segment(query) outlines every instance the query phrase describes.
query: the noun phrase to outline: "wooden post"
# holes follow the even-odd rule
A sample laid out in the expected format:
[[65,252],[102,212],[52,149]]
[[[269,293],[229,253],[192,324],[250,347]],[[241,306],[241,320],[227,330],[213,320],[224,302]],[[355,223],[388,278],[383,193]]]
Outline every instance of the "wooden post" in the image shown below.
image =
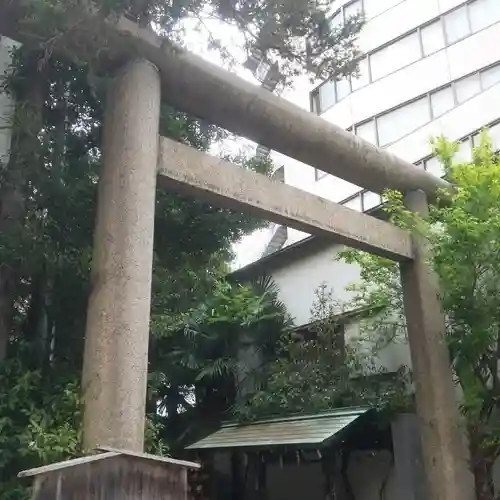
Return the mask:
[[323,453],[321,459],[321,466],[323,475],[324,483],[324,500],[337,500],[336,488],[335,479],[335,451],[326,449]]
[[235,450],[231,453],[231,500],[245,500],[246,496],[245,469],[242,453]]
[[257,486],[257,493],[256,500],[267,500],[268,496],[267,473],[267,464],[265,454],[264,452],[261,452],[256,455],[257,464],[256,462]]
[[[461,422],[452,375],[449,354],[445,339],[445,319],[440,306],[437,278],[428,262],[429,253],[425,239],[417,234],[413,234],[414,260],[401,263],[401,274],[407,323],[407,328],[413,367],[413,376],[416,387],[416,400],[421,432],[425,472],[427,477],[430,500],[472,500],[474,496],[471,474],[468,468],[464,429]],[[423,217],[428,216],[428,208],[426,196],[422,191],[414,191],[407,194],[405,200],[407,208]]]
[[98,202],[91,281],[91,290],[88,308],[83,373],[83,442],[85,449],[107,446],[136,451],[143,450],[147,374],[155,199],[160,103],[160,79],[156,67],[144,60],[136,60],[129,63],[119,71],[110,86],[105,117],[103,144],[103,162],[99,186]]

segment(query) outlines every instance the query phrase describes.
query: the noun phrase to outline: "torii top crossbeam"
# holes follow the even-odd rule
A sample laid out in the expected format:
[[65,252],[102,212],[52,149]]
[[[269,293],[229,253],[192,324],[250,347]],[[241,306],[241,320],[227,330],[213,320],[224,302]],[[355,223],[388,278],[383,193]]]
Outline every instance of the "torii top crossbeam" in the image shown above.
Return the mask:
[[[159,68],[164,99],[176,108],[206,120],[314,167],[372,191],[381,192],[387,188],[403,191],[422,189],[432,200],[439,188],[446,187],[447,183],[401,159],[286,101],[174,45],[166,39],[122,17],[118,22],[106,20],[80,11],[68,14],[68,35],[55,47],[86,55],[101,53],[114,59],[133,54],[147,58]],[[28,31],[23,25],[23,19],[32,0],[0,0],[0,33],[22,42],[40,41],[49,38],[46,27],[31,20]]]

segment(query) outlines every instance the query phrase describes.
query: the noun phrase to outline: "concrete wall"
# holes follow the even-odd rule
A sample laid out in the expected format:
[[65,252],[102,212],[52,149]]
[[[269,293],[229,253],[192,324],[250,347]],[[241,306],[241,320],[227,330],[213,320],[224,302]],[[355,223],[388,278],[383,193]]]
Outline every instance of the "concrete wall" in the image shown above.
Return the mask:
[[[440,24],[443,30],[443,48],[437,43],[435,52],[422,50],[418,57],[384,76],[356,89],[322,112],[321,117],[346,129],[361,125],[389,110],[396,109],[447,85],[480,70],[484,69],[500,61],[500,26],[498,5],[492,0],[481,0],[491,14],[492,25],[483,28],[477,27],[462,39],[445,41],[446,23],[454,9],[469,4],[469,22],[472,17],[472,3],[465,0],[363,0],[369,16],[358,38],[359,49],[366,54],[371,54],[392,44],[418,29],[421,34],[429,23]],[[402,137],[397,138],[384,147],[399,156],[423,168],[422,160],[431,154],[430,138],[441,134],[451,140],[458,140],[471,134],[482,127],[500,119],[500,82],[489,88],[482,88],[480,92],[461,103],[456,98],[451,109],[438,117],[418,122],[419,126]],[[359,187],[343,180],[329,175],[316,175],[315,169],[283,155],[273,152],[273,159],[276,164],[284,167],[286,183],[337,202],[343,202],[361,191]],[[282,96],[307,109],[311,85],[302,78]],[[266,236],[260,235],[246,240],[246,247],[261,248]],[[352,7],[352,3],[360,0],[335,0],[331,8],[332,15],[342,6]],[[346,202],[349,207],[358,210],[367,210],[365,199],[362,206],[360,196]],[[426,168],[439,177],[442,173],[438,162],[434,160],[426,160]],[[298,232],[290,231],[285,247],[307,236]],[[360,133],[366,140],[376,140],[376,132],[373,126],[374,131]],[[380,200],[379,195],[370,194],[370,206],[376,206]],[[500,149],[500,126],[491,132],[497,140],[496,144]],[[470,157],[470,147],[463,145],[462,158]],[[361,66],[361,72],[366,76],[369,71],[368,66]],[[393,120],[394,128],[398,128],[397,120],[392,116],[386,121]],[[408,109],[408,114],[413,115],[416,109]],[[397,57],[404,57],[399,50]],[[253,259],[247,258],[244,265]]]

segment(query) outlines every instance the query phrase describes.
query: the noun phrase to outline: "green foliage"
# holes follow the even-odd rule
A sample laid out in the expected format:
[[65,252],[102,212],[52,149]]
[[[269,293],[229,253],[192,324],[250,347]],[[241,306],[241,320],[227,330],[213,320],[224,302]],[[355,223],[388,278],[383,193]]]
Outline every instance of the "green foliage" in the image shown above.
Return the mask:
[[[48,378],[41,370],[28,370],[19,357],[0,364],[0,387],[9,389],[2,393],[0,400],[0,499],[5,500],[23,500],[29,498],[29,488],[16,478],[20,471],[80,456],[81,452],[81,411],[79,382],[70,375],[63,377],[57,367],[53,367],[53,371]],[[148,417],[145,435],[145,446],[147,451],[164,456],[168,450],[160,438],[162,424]]]
[[[189,314],[182,333],[189,340],[192,353],[199,349],[198,357],[202,364],[197,367],[199,371],[195,381],[209,380],[228,374],[233,374],[236,369],[238,347],[243,333],[249,335],[254,343],[263,351],[274,348],[276,342],[287,323],[285,306],[278,301],[278,291],[276,286],[270,279],[247,285],[233,284],[221,281],[217,282],[212,296]],[[228,356],[227,363],[220,364],[221,354],[225,351]]]
[[[500,165],[499,156],[494,153],[486,130],[481,135],[479,146],[474,149],[472,162],[454,163],[452,158],[459,146],[440,137],[433,142],[435,153],[439,156],[452,187],[441,193],[442,204],[430,208],[430,217],[425,220],[404,209],[401,193],[387,192],[387,209],[395,223],[410,230],[416,231],[427,238],[431,252],[431,262],[440,280],[440,298],[446,317],[446,333],[455,379],[460,388],[462,396],[462,411],[466,419],[472,451],[472,468],[475,474],[478,498],[493,498],[492,485],[486,483],[491,480],[491,469],[494,459],[500,455],[500,427],[498,423],[498,413],[500,409],[500,381],[498,369],[500,361],[500,325],[498,312],[500,308]],[[351,251],[342,256],[361,266],[361,283],[352,288],[357,292],[356,302],[369,308],[385,306],[384,319],[394,319],[397,331],[404,335],[404,320],[401,290],[397,265],[376,257]],[[376,316],[371,319],[371,328],[377,330],[380,320]]]
[[[253,377],[274,353],[277,342],[289,322],[285,308],[278,300],[278,289],[270,279],[264,279],[244,285],[218,278],[204,301],[184,314],[178,316],[175,322],[169,317],[155,325],[152,349],[152,364],[158,367],[152,375],[151,387],[154,391],[154,397],[168,425],[167,439],[175,446],[179,446],[179,440],[185,441],[192,425],[199,433],[201,416],[204,426],[209,426],[228,416],[236,401],[240,386],[242,372],[247,377]],[[240,355],[243,339],[247,339],[257,348],[259,362],[258,366],[248,366]]]
[[27,498],[27,489],[16,479],[18,471],[76,456],[79,451],[79,441],[80,417],[78,385],[73,380],[60,377],[49,380],[45,379],[39,370],[28,370],[16,359],[0,364],[0,387],[7,388],[0,399],[0,498],[7,500],[19,500]]
[[368,348],[362,338],[351,338],[346,343],[343,325],[338,322],[339,314],[339,305],[333,300],[331,292],[327,290],[326,285],[322,285],[316,292],[316,300],[312,309],[312,321],[307,332],[291,331],[282,336],[276,358],[265,368],[263,375],[264,382],[259,390],[250,396],[246,402],[237,408],[238,418],[247,419],[295,413],[312,413],[330,410],[340,407],[360,405],[367,405],[396,408],[406,404],[406,393],[405,389],[406,373],[403,368],[399,373],[389,375],[374,363],[374,355],[380,347],[373,345]]

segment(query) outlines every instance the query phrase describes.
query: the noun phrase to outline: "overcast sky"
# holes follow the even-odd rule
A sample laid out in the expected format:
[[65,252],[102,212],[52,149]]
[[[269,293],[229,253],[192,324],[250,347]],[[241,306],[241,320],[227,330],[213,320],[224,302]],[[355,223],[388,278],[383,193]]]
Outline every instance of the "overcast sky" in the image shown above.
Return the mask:
[[[209,31],[220,40],[223,46],[227,48],[238,63],[230,69],[246,80],[256,85],[260,85],[251,72],[243,67],[246,58],[241,35],[236,27],[214,20],[206,21],[207,28],[196,29],[200,21],[193,19],[183,21],[183,28],[186,33],[184,40],[188,49],[213,63],[227,68],[227,64],[223,62],[219,52],[214,50],[208,50]],[[234,246],[236,257],[232,267],[238,268],[257,260],[264,250],[270,236],[269,229],[262,229],[244,238]],[[236,140],[225,141],[221,144],[217,144],[212,147],[212,154],[219,155],[226,153],[236,154],[242,150],[247,150],[253,154],[257,145],[250,141],[241,138]]]

